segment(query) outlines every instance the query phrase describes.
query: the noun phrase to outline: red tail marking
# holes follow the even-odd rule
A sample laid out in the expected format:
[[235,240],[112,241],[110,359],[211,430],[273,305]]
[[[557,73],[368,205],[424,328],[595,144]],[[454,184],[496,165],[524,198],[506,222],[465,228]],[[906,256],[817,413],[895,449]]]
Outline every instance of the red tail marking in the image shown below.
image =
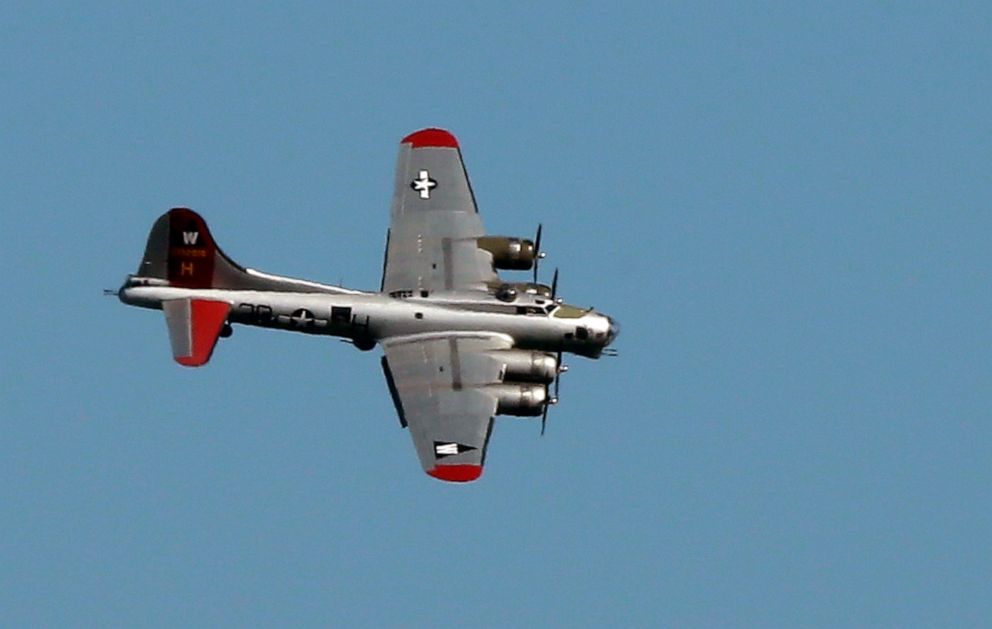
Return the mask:
[[167,261],[168,280],[172,286],[191,288],[208,288],[212,286],[216,251],[216,247],[204,220],[196,213],[186,208],[175,208],[169,211],[169,236]]

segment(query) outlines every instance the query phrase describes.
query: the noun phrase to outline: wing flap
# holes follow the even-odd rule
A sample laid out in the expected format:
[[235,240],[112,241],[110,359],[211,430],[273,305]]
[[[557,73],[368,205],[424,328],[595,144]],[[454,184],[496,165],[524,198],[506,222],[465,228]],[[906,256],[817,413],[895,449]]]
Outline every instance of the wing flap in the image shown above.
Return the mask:
[[231,308],[229,303],[220,301],[197,299],[177,299],[163,302],[162,307],[165,317],[174,359],[182,366],[196,367],[206,364],[209,360]]

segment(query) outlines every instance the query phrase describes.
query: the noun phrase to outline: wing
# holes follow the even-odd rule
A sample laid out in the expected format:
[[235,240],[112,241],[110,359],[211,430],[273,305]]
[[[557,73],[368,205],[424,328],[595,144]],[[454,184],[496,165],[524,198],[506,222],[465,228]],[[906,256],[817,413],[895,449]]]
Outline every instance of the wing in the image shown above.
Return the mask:
[[485,389],[484,385],[499,382],[501,363],[485,352],[513,347],[511,338],[505,335],[464,333],[419,335],[386,340],[382,366],[402,425],[409,428],[420,462],[427,473],[442,480],[457,482],[473,481],[481,475],[494,416],[497,409],[497,398]]
[[456,139],[451,133],[440,129],[424,129],[402,139],[397,163],[389,233],[383,274],[382,291],[389,293],[451,290],[456,289],[485,289],[486,283],[498,280],[489,254],[478,248],[477,239],[485,234]]

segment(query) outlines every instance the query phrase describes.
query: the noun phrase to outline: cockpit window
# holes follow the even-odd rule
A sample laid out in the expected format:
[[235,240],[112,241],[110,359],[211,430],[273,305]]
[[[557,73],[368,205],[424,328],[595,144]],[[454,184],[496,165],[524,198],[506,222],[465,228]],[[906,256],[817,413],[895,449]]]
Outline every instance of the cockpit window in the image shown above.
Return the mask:
[[519,306],[515,309],[517,314],[534,315],[544,315],[545,311],[541,308],[533,306]]
[[579,318],[586,314],[589,311],[566,304],[561,304],[554,312],[554,316],[558,318]]
[[586,327],[580,326],[576,328],[575,336],[580,340],[586,340],[588,337],[588,331]]

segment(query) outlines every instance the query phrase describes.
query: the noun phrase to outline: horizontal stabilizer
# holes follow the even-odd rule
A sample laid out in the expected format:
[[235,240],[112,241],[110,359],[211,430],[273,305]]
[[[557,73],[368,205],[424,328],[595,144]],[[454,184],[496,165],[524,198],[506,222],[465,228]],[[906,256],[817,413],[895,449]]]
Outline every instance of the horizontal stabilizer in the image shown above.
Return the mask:
[[197,367],[207,363],[231,309],[231,305],[227,302],[199,299],[178,299],[163,301],[162,306],[166,320],[174,359],[183,366]]

